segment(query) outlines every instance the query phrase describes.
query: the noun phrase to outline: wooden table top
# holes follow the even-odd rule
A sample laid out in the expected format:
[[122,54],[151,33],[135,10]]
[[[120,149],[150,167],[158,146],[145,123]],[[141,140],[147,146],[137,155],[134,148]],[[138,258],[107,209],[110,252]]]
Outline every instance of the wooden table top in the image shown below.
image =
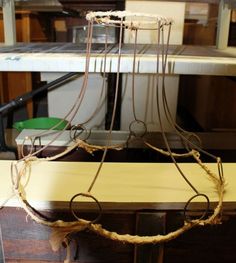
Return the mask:
[[[104,210],[115,210],[162,209],[182,209],[189,198],[195,195],[193,191],[180,176],[173,163],[104,163],[98,179],[91,193],[100,201]],[[40,209],[53,208],[68,208],[68,201],[76,194],[80,192],[86,192],[97,170],[99,163],[93,162],[41,162],[33,163],[27,187],[25,189],[28,200],[36,207]],[[181,163],[180,166],[183,170],[193,185],[197,188],[200,193],[206,194],[214,205],[218,201],[213,184],[208,178],[205,173],[197,164],[191,163]],[[227,209],[236,209],[236,163],[226,163],[223,165],[227,186],[224,198],[224,207]],[[11,186],[10,171],[11,161],[2,161],[0,163],[1,174],[0,175],[1,182],[0,187],[0,199],[1,203],[12,194]],[[88,199],[84,200],[80,200],[80,207],[84,209],[90,209],[91,200]],[[18,206],[18,201],[12,198],[5,206]],[[208,167],[217,173],[217,165],[209,162]],[[193,201],[200,206],[205,200],[197,199]]]

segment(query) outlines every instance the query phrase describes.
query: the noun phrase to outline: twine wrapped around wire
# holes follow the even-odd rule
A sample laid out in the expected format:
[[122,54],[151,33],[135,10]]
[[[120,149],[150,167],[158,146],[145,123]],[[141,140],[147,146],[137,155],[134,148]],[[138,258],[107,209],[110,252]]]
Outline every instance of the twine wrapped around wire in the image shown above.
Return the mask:
[[[208,153],[189,139],[192,135],[177,125],[171,115],[168,106],[165,91],[165,71],[167,60],[169,38],[172,20],[161,16],[117,11],[115,12],[91,12],[86,17],[88,20],[88,30],[85,73],[81,91],[75,103],[66,117],[71,116],[69,123],[73,120],[75,114],[79,111],[87,86],[93,27],[94,22],[105,24],[105,26],[114,25],[118,26],[120,30],[119,36],[118,51],[117,79],[116,79],[114,104],[110,126],[107,138],[107,144],[103,146],[92,145],[87,142],[82,140],[77,137],[73,138],[73,145],[68,147],[62,152],[51,157],[41,158],[36,157],[38,153],[48,147],[50,143],[44,146],[35,152],[33,152],[33,144],[30,152],[20,160],[12,164],[11,172],[13,189],[15,194],[18,198],[21,205],[28,215],[36,222],[52,228],[52,233],[50,241],[53,250],[56,252],[64,241],[68,249],[67,258],[64,262],[69,262],[70,253],[67,238],[72,233],[82,231],[86,229],[99,235],[109,239],[121,242],[136,244],[160,243],[167,242],[177,237],[192,228],[201,225],[216,224],[220,223],[225,189],[225,182],[221,160],[220,158]],[[134,100],[135,86],[135,70],[133,70],[132,81],[132,104],[134,120],[132,123],[142,123],[144,127],[144,131],[140,137],[146,146],[159,153],[170,157],[180,174],[186,182],[192,189],[194,193],[193,197],[188,200],[185,207],[186,211],[191,200],[198,196],[204,196],[207,201],[207,208],[203,217],[192,220],[185,218],[184,224],[178,229],[165,235],[143,236],[125,234],[121,234],[107,230],[95,220],[89,221],[75,216],[76,220],[71,222],[67,222],[60,220],[51,221],[44,217],[28,203],[25,191],[25,184],[22,183],[22,179],[27,173],[31,171],[31,165],[35,162],[42,162],[55,160],[67,154],[78,147],[82,148],[90,153],[99,150],[103,151],[102,159],[95,175],[87,191],[74,195],[70,201],[71,212],[74,215],[72,204],[76,196],[81,195],[95,200],[101,211],[101,206],[99,202],[91,193],[102,168],[108,149],[120,150],[123,149],[125,144],[117,145],[111,145],[111,138],[117,104],[119,89],[119,78],[121,58],[121,50],[123,34],[123,29],[128,28],[135,31],[133,69],[135,69],[136,57],[137,31],[151,24],[155,24],[158,38],[157,49],[157,56],[156,83],[158,83],[159,73],[159,57],[161,57],[162,81],[162,101],[156,93],[157,108],[157,115],[166,149],[167,150],[160,149],[145,140],[145,134],[147,130],[146,124],[137,117]],[[177,156],[179,158],[192,157],[203,170],[212,183],[218,196],[218,202],[212,214],[208,216],[209,198],[203,193],[199,192],[195,186],[193,186],[181,169],[176,161]],[[164,113],[168,121],[175,132],[182,140],[185,144],[186,152],[182,154],[172,153],[166,136],[163,127],[160,114],[160,102],[164,107]],[[200,153],[206,154],[215,160],[218,166],[218,175],[212,172],[200,159]],[[164,26],[168,26],[167,48],[164,48]],[[139,136],[132,127],[130,130],[130,136],[128,140]],[[106,38],[104,57],[104,74],[106,67],[107,40]],[[96,113],[96,109],[92,114],[93,117]],[[85,122],[77,127],[80,127],[87,122]],[[32,145],[35,140],[31,139]],[[103,80],[103,89],[105,84]],[[97,108],[100,108],[99,102]]]
[[[223,198],[225,189],[225,183],[224,176],[220,179],[203,164],[199,159],[198,154],[194,155],[199,163],[208,175],[214,186],[214,188],[218,195],[219,200],[217,205],[214,210],[213,214],[206,219],[200,219],[194,220],[187,222],[180,228],[172,232],[165,235],[145,236],[141,236],[125,234],[120,234],[106,230],[99,224],[91,224],[91,222],[83,219],[81,219],[71,222],[65,222],[61,220],[57,220],[52,222],[41,218],[31,210],[26,200],[24,191],[24,187],[21,183],[21,179],[26,171],[26,167],[30,167],[31,163],[35,161],[29,160],[31,161],[24,160],[21,168],[18,172],[18,180],[13,180],[14,191],[26,213],[36,222],[53,228],[53,232],[50,240],[53,250],[58,250],[62,242],[70,233],[82,231],[87,229],[97,234],[102,236],[113,240],[127,243],[138,244],[145,244],[150,243],[154,244],[169,241],[177,237],[185,232],[190,229],[199,225],[218,224],[220,221],[223,202]],[[37,161],[41,161],[40,159]]]

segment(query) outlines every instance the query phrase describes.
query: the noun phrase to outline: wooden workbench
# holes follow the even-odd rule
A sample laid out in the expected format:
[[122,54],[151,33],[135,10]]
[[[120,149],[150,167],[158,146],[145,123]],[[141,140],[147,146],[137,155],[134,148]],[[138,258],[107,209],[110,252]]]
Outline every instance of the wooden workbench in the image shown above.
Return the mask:
[[[179,175],[173,164],[155,163],[105,163],[97,182],[92,192],[101,203],[103,210],[103,215],[100,223],[105,227],[121,233],[127,233],[143,235],[154,235],[158,233],[168,233],[180,227],[183,223],[183,216],[182,212],[184,204],[193,193]],[[134,246],[105,239],[91,233],[83,232],[74,236],[79,246],[79,258],[82,262],[125,263],[134,262],[138,263],[149,262],[173,262],[178,263],[197,262],[233,262],[236,258],[234,239],[236,231],[235,217],[236,199],[236,179],[235,175],[236,167],[234,163],[225,163],[224,168],[225,176],[228,183],[224,200],[223,224],[214,226],[206,226],[191,230],[178,238],[161,246]],[[62,162],[46,162],[33,165],[29,183],[26,188],[27,198],[33,206],[49,216],[72,220],[68,211],[68,200],[76,193],[86,190],[98,166],[98,163]],[[63,248],[58,252],[52,252],[48,241],[51,231],[48,227],[37,224],[27,217],[24,210],[20,209],[17,201],[13,197],[0,212],[0,217],[3,236],[3,243],[7,262],[62,262],[66,256]],[[194,164],[183,163],[181,166],[190,180],[198,190],[208,195],[213,207],[217,199],[210,182],[206,177],[203,171]],[[0,161],[1,172],[0,198],[1,202],[11,194],[10,171],[11,161]],[[96,211],[88,199],[78,203],[80,214],[82,218],[96,217]],[[202,199],[196,200],[195,208],[201,213],[202,206]],[[72,243],[72,256],[77,248]],[[216,170],[216,165],[208,164],[211,169]]]
[[[182,209],[187,200],[195,194],[181,177],[175,167],[173,163],[104,163],[99,177],[92,192],[101,203],[104,209],[125,209],[129,210],[142,209]],[[44,209],[50,208],[50,203],[64,207],[74,194],[81,192],[86,192],[98,167],[99,163],[93,162],[37,162],[32,164],[32,171],[30,175],[30,179],[25,190],[29,201],[33,203],[37,208]],[[217,202],[217,196],[214,190],[214,186],[205,173],[197,164],[191,163],[181,163],[180,166],[193,184],[199,192],[207,194],[213,203]],[[236,164],[227,162],[224,166],[224,171],[227,182],[227,188],[224,199],[226,209],[236,208]],[[11,186],[10,169],[11,161],[0,161],[1,172],[0,201],[8,197],[11,192]],[[13,197],[7,204],[7,206],[18,206]],[[216,164],[210,163],[208,165],[213,171],[217,172],[217,168]],[[88,209],[90,200],[84,200],[83,208]],[[205,200],[194,200],[198,203],[205,202]]]

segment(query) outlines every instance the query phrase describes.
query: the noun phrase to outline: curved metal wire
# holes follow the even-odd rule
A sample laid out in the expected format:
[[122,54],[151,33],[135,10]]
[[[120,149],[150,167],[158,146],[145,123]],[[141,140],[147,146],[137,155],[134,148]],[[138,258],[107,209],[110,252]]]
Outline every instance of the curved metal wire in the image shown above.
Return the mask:
[[[198,218],[197,218],[199,220],[200,220],[204,219],[209,212],[210,206],[210,201],[207,195],[202,193],[198,193],[194,195],[186,202],[186,203],[184,207],[183,213],[185,222],[188,222],[189,223],[193,221],[193,220],[191,220],[190,216],[187,215],[187,210],[189,206],[192,203],[190,202],[196,198],[200,197],[204,197],[206,200],[206,207],[204,211],[200,217]],[[193,219],[195,220],[197,219],[196,218]],[[193,210],[190,211],[193,212]]]
[[77,193],[79,194],[75,194],[71,199],[69,203],[69,206],[71,214],[72,214],[76,220],[77,220],[79,221],[84,219],[79,218],[76,213],[74,207],[73,209],[73,204],[74,200],[78,197],[84,197],[89,198],[93,200],[94,200],[97,205],[98,209],[98,216],[93,220],[89,221],[90,224],[93,224],[97,222],[101,219],[102,213],[102,208],[98,200],[90,193]]
[[78,125],[73,125],[70,130],[70,139],[76,142],[76,140],[78,137],[79,139],[82,134],[85,134],[85,137],[81,139],[85,140],[84,141],[88,140],[91,134],[91,129],[88,130],[85,126],[81,124],[76,124]]

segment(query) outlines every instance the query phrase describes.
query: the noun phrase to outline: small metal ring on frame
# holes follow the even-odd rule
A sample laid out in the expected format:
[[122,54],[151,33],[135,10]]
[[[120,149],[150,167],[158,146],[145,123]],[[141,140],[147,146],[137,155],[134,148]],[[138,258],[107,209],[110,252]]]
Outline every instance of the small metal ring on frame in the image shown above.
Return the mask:
[[203,197],[205,198],[207,203],[206,208],[204,212],[198,220],[202,220],[207,214],[209,210],[210,206],[210,201],[207,195],[200,193],[196,193],[198,194],[193,195],[187,202],[185,205],[184,209],[183,213],[184,211],[184,220],[189,223],[193,222],[191,221],[193,220],[190,220],[186,214],[188,206],[189,206],[192,200],[198,197]]
[[[91,130],[88,131],[82,124],[77,124],[79,125],[73,125],[70,130],[70,136],[71,140],[76,141],[77,138],[85,132],[87,134],[85,138],[82,140],[86,141],[89,138],[91,134]],[[74,132],[73,134],[71,133]]]
[[102,215],[102,208],[99,202],[94,196],[89,193],[79,193],[75,195],[71,198],[69,205],[70,210],[73,216],[79,221],[81,220],[74,211],[73,207],[72,207],[74,199],[80,196],[90,198],[94,200],[97,205],[98,209],[98,216],[93,220],[88,223],[93,224],[99,221]]
[[[187,141],[184,142],[187,150],[193,149],[193,146],[191,146],[192,143],[198,146],[199,147],[200,147],[202,146],[202,142],[200,138],[194,133],[191,132],[189,133],[190,132],[186,133],[186,137]],[[195,139],[195,143],[194,141]]]

